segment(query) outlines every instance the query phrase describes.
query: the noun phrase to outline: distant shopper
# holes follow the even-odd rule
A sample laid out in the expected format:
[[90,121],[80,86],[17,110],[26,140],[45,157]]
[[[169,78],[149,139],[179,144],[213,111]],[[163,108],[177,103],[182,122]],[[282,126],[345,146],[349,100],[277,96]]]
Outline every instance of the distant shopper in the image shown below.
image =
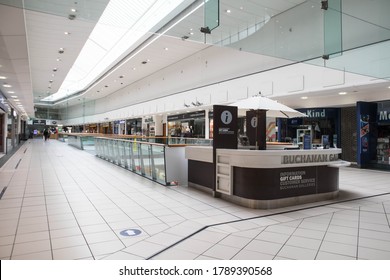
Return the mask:
[[45,141],[47,141],[47,140],[49,137],[49,129],[45,128],[47,129],[44,129],[44,133],[43,131]]

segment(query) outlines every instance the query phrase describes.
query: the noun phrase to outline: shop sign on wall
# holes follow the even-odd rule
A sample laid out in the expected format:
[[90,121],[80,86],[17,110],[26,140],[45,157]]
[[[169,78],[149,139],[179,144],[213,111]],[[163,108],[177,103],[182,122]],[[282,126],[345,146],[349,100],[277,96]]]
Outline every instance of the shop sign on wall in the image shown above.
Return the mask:
[[362,151],[363,153],[367,153],[368,152],[369,144],[369,134],[370,130],[369,123],[369,115],[361,115],[360,122],[360,134]]
[[378,108],[377,115],[378,123],[390,123],[390,101],[386,101],[388,102],[384,102],[378,103]]

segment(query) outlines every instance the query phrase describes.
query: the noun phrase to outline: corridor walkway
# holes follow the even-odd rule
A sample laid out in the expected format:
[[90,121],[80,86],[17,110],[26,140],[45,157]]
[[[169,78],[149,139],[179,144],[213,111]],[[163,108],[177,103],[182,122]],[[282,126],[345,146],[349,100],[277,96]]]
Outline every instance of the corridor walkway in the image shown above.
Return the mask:
[[390,172],[342,168],[340,175],[340,194],[337,200],[271,210],[258,210],[243,208],[201,192],[183,186],[165,187],[98,158],[87,152],[78,150],[56,140],[45,141],[38,139],[27,141],[0,170],[0,190],[2,194],[0,201],[0,259],[208,259],[390,259]]

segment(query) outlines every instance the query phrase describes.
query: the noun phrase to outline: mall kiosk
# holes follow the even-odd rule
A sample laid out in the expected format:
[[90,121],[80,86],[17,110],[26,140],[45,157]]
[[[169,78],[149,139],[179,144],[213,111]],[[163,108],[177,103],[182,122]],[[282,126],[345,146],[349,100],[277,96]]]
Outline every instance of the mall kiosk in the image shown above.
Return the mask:
[[255,126],[265,122],[266,113],[262,112],[253,112],[247,115],[247,125],[249,122],[256,132],[257,145],[251,149],[237,149],[237,107],[214,105],[214,134],[213,147],[187,146],[185,152],[188,163],[188,179],[189,187],[195,187],[209,192],[213,195],[240,205],[252,208],[268,209],[318,201],[332,199],[338,195],[339,187],[339,167],[348,165],[348,163],[338,160],[341,149],[334,148],[328,149],[270,149],[265,140],[263,129]]

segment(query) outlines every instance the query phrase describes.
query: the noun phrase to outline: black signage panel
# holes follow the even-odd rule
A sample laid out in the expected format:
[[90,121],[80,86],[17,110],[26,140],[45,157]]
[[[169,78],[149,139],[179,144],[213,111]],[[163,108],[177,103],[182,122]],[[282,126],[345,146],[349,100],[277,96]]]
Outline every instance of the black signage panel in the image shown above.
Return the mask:
[[234,167],[233,175],[234,195],[250,199],[259,200],[267,200],[301,196],[322,193],[334,192],[338,190],[338,169],[325,166],[312,166],[308,167],[280,168],[266,169],[246,168]]
[[249,143],[251,146],[255,146],[257,149],[261,150],[265,150],[266,148],[266,111],[264,110],[252,110],[246,112],[246,133],[249,139]]
[[167,117],[168,122],[170,121],[181,120],[192,119],[196,119],[205,118],[205,111],[195,111],[197,112],[192,112],[184,114],[181,114],[170,116]]
[[44,125],[46,125],[46,120],[33,120],[33,124]]
[[237,114],[238,110],[237,107],[228,106],[214,105],[213,108],[213,123],[214,127],[213,142],[213,148],[237,149],[237,131],[238,127]]

